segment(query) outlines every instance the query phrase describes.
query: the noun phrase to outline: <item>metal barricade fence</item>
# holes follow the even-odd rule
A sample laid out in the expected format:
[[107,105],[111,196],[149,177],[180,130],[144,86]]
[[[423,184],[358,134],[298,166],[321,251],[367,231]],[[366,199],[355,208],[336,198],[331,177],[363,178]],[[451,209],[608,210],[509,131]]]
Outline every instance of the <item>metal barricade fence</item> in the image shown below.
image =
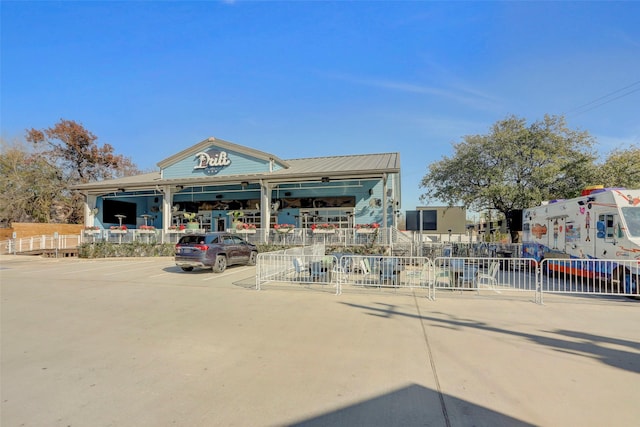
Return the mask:
[[360,255],[344,254],[337,257],[338,267],[336,272],[340,291],[346,286],[356,288],[388,288],[396,290],[405,289],[411,289],[426,290],[428,298],[433,299],[433,265],[430,259],[425,257],[400,256]]
[[326,286],[335,286],[336,290],[336,294],[340,294],[339,282],[336,276],[338,262],[337,257],[320,253],[264,253],[258,255],[256,267],[256,289],[261,290],[265,284],[271,283],[286,284],[290,283],[297,284],[303,284],[309,287],[313,285]]
[[541,275],[541,293],[590,294],[640,297],[640,260],[574,259],[545,259],[540,263]]
[[512,292],[534,292],[536,302],[542,302],[538,263],[534,260],[523,258],[505,258],[439,257],[432,261],[426,257],[366,255],[343,254],[325,255],[319,250],[314,253],[299,253],[260,254],[258,258],[256,277],[256,286],[259,290],[263,284],[270,282],[333,284],[336,288],[336,294],[340,294],[343,289],[379,288],[425,290],[429,299],[435,299],[436,291],[454,290],[459,291],[470,290],[479,293],[484,290],[497,294]]
[[342,254],[326,255],[317,250],[313,253],[271,253],[259,254],[256,269],[256,289],[261,289],[265,283],[286,283],[332,285],[336,288],[336,294],[340,294],[345,286],[356,288],[390,288],[394,289],[409,288],[416,288],[426,290],[429,298],[433,299],[433,264],[428,258],[420,257],[410,257]]
[[526,258],[480,257],[437,257],[434,261],[434,287],[438,290],[475,290],[478,294],[482,290],[488,290],[495,293],[512,292],[534,292],[536,303],[540,300],[539,292],[538,263],[534,260]]

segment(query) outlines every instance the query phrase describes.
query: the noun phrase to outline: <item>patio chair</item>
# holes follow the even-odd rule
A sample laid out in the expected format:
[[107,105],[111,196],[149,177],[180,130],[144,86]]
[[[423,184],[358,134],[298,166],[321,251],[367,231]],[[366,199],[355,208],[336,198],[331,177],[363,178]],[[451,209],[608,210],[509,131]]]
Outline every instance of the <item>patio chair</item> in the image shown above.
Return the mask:
[[390,259],[385,259],[380,262],[380,283],[386,283],[392,286],[397,287],[399,284],[399,280],[400,266],[398,260],[394,258]]
[[309,266],[310,279],[315,282],[327,282],[330,277],[330,273],[333,262],[332,256],[327,261],[326,257],[319,261],[310,261]]
[[492,261],[486,273],[478,272],[475,279],[475,283],[478,288],[482,285],[487,285],[491,289],[498,285],[497,279],[497,275],[500,265],[497,261]]
[[451,273],[450,269],[446,268],[439,267],[435,267],[434,270],[433,280],[433,284],[437,287],[452,287]]
[[294,259],[293,257],[293,262],[295,274],[295,279],[297,280],[301,280],[308,275],[309,271],[307,267],[305,265],[301,258],[297,257],[295,257]]
[[372,283],[376,281],[370,279],[373,277],[369,259],[368,258],[364,258],[360,260],[360,268],[364,276],[363,281],[365,283]]
[[341,294],[342,286],[344,284],[349,283],[349,273],[348,269],[339,262],[332,263],[331,275],[331,279],[336,287],[336,294]]

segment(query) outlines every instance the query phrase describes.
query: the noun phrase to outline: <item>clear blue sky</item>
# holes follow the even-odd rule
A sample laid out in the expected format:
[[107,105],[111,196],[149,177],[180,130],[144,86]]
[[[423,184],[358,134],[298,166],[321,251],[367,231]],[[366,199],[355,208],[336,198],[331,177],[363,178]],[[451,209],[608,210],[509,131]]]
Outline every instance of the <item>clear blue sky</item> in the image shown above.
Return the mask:
[[1,128],[4,140],[22,139],[26,128],[48,128],[64,117],[78,122],[143,169],[156,169],[157,162],[211,136],[271,153],[285,159],[362,153],[399,152],[401,157],[404,211],[419,205],[419,182],[430,163],[452,153],[452,145],[465,135],[487,133],[491,125],[511,114],[534,121],[548,114],[566,114],[570,128],[587,130],[598,139],[600,153],[640,143],[640,2],[246,2],[242,1],[158,2],[55,2],[1,1]]

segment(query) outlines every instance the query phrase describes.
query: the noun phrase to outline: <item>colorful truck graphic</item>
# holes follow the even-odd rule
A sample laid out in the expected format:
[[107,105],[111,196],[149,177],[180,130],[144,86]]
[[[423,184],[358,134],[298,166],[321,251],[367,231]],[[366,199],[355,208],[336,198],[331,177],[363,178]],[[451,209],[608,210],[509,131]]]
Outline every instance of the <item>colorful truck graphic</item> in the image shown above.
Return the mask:
[[[640,190],[594,188],[584,190],[581,196],[573,199],[555,200],[523,211],[523,256],[540,261],[547,258],[547,269],[586,277],[599,277],[609,280],[624,283],[627,290],[637,289],[637,279],[640,269]],[[606,260],[612,262],[587,263],[570,261],[587,259]],[[625,261],[623,266],[615,260]]]

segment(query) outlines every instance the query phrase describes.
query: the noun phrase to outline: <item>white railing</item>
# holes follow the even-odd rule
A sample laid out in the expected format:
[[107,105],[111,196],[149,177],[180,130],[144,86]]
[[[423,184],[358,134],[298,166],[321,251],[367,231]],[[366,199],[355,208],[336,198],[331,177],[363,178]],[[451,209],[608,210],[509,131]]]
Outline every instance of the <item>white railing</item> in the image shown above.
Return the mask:
[[258,269],[256,273],[258,290],[266,283],[280,282],[297,283],[327,283],[336,286],[336,293],[341,293],[344,288],[358,289],[367,288],[417,289],[426,291],[429,298],[435,299],[435,291],[455,291],[472,290],[478,292],[485,290],[495,293],[501,293],[509,291],[537,293],[538,287],[538,270],[536,261],[518,258],[435,258],[404,256],[360,255],[335,253],[326,257],[322,252],[311,256],[279,255],[261,254],[258,259]]
[[[405,233],[393,228],[380,228],[376,230],[366,230],[351,228],[343,228],[326,231],[314,231],[310,229],[297,228],[287,233],[281,233],[274,229],[256,229],[249,233],[237,233],[247,240],[254,243],[280,244],[286,246],[306,246],[316,244],[338,247],[385,245],[390,247],[393,254],[405,256],[424,256],[432,258],[445,255],[464,256],[495,256],[496,252],[505,251],[505,246],[492,245],[473,243],[456,243],[452,244],[445,242],[417,244],[411,241]],[[137,229],[119,230],[101,229],[99,230],[83,230],[79,236],[81,243],[103,242],[120,243],[130,243],[135,241],[151,243],[176,243],[182,235],[195,232],[202,232],[206,230],[143,230]],[[13,249],[27,247],[17,241],[5,241],[0,243],[0,253],[8,253],[9,245]],[[515,257],[520,254],[519,247],[512,247],[511,252]],[[52,236],[39,236],[28,239],[30,243],[32,239],[52,238]],[[75,242],[71,247],[67,246],[66,249],[78,246]]]
[[437,257],[434,261],[435,274],[439,278],[435,285],[439,289],[464,290],[472,289],[477,291],[488,290],[499,293],[503,291],[521,291],[536,292],[538,285],[538,264],[534,260],[522,258],[502,258],[456,257]]
[[453,291],[461,293],[465,291],[494,294],[531,293],[537,303],[543,303],[543,293],[583,294],[640,297],[640,268],[637,260],[620,261],[608,260],[545,260],[539,265],[535,260],[524,258],[437,257],[433,259],[426,257],[416,257],[344,254],[338,253],[326,256],[322,252],[309,255],[282,254],[261,254],[258,259],[258,268],[256,274],[256,288],[260,289],[267,284],[279,283],[298,284],[318,284],[335,286],[337,295],[346,289],[381,288],[424,290],[430,299],[435,299],[436,292]]
[[543,259],[540,265],[541,275],[540,285],[542,293],[579,294],[618,295],[640,297],[640,260],[566,259]]
[[426,291],[428,297],[432,298],[432,290],[430,274],[432,267],[430,260],[422,258],[377,257],[335,254],[326,256],[322,250],[316,250],[303,253],[271,253],[259,254],[256,272],[256,289],[263,289],[266,285],[274,284],[278,286],[289,285],[322,288],[332,287],[337,295],[343,292],[343,284],[359,288],[419,288]]
[[[388,245],[392,240],[392,233],[390,228],[380,228],[376,230],[360,230],[353,228],[340,228],[329,230],[313,230],[309,228],[297,228],[285,233],[274,229],[267,230],[258,228],[254,233],[245,233],[239,232],[245,239],[253,243],[257,243],[266,242],[271,244],[292,245],[304,246],[315,244],[324,244],[334,246],[375,245]],[[231,232],[239,233],[232,229]]]
[[44,250],[49,250],[54,249],[63,250],[74,249],[83,243],[109,242],[118,244],[125,243],[130,243],[136,241],[146,243],[177,243],[183,232],[164,232],[161,230],[141,230],[137,229],[121,230],[107,230],[84,230],[78,235],[62,235],[58,236],[46,235],[0,241],[0,254],[14,254]]
[[[434,299],[436,291],[488,291],[492,293],[523,292],[534,292],[536,302],[542,303],[542,293],[607,295],[640,297],[640,260],[612,260],[546,259],[539,264],[534,260],[526,258],[496,257],[463,257],[441,256],[439,251],[433,251],[434,256],[407,256],[355,255],[347,252],[325,255],[325,239],[314,238],[311,245],[294,247],[278,252],[259,254],[256,272],[256,289],[271,283],[283,283],[333,285],[339,295],[343,288],[361,289],[366,288],[421,289],[427,291],[429,298]],[[103,240],[124,242],[136,240],[165,241],[170,237],[179,238],[180,233],[164,234],[159,230],[151,233],[142,233],[132,230],[118,234],[105,229],[95,234],[42,236],[0,241],[0,254],[12,254],[43,250],[52,251],[77,248],[82,242]]]
[[77,248],[81,241],[81,236],[77,235],[68,235],[48,236],[45,235],[41,236],[34,236],[26,238],[6,240],[0,242],[0,254],[13,254],[36,251],[66,250],[69,249]]
[[[328,284],[332,283],[332,268],[328,268],[334,265],[335,257],[325,255],[325,247],[321,244],[297,248],[293,248],[285,251],[262,253],[258,255],[256,267],[256,289],[260,289],[264,284],[276,282],[281,284],[286,283]],[[310,268],[318,263],[318,268],[311,271]]]

